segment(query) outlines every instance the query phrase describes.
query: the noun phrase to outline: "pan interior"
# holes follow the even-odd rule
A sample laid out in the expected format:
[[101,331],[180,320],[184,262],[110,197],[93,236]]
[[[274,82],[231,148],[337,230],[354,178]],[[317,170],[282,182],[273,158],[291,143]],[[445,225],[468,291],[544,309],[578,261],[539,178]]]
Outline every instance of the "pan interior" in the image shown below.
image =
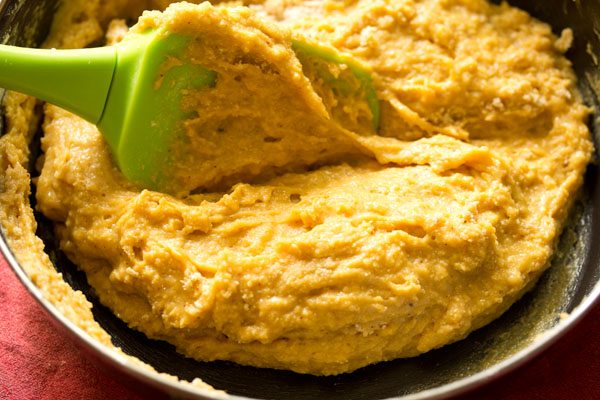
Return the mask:
[[[560,313],[572,311],[592,290],[600,278],[599,251],[589,244],[600,241],[599,222],[600,198],[595,189],[598,185],[597,167],[591,166],[588,171],[581,199],[574,208],[568,225],[561,237],[558,251],[552,262],[552,267],[543,275],[535,289],[526,295],[498,320],[472,334],[465,340],[415,358],[377,364],[352,373],[333,377],[313,377],[288,372],[240,366],[229,362],[202,363],[187,358],[177,353],[174,347],[164,342],[149,340],[142,334],[130,329],[97,300],[84,275],[61,252],[50,221],[38,212],[38,235],[45,241],[46,249],[56,268],[73,288],[82,291],[94,306],[93,311],[95,318],[112,337],[113,342],[127,353],[143,360],[158,370],[189,380],[198,377],[217,388],[232,394],[259,399],[285,398],[292,400],[321,398],[332,399],[381,399],[405,395],[447,384],[477,373],[508,358],[531,343],[542,332],[555,325],[560,320]],[[594,23],[600,20],[600,4],[593,0],[569,1],[531,1],[515,0],[510,3],[551,24],[558,34],[564,27],[573,27],[575,44],[567,55],[572,60],[579,79],[579,85],[587,104],[600,111],[597,94],[600,89],[600,74],[597,64],[600,53],[600,38],[594,29]],[[57,3],[52,0],[30,1],[16,0],[0,2],[0,36],[5,43],[33,46],[39,45],[47,33]],[[40,137],[39,133],[31,144],[33,159],[39,154]],[[590,124],[597,146],[598,121],[596,112]],[[30,203],[35,207],[35,192]],[[36,174],[31,163],[31,174]]]

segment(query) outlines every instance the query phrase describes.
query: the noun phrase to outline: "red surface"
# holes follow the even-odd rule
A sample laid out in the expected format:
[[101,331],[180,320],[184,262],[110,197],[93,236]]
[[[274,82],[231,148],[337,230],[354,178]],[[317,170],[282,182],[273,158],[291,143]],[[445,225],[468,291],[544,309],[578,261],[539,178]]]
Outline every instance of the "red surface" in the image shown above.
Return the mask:
[[[0,400],[40,400],[75,399],[98,400],[102,399],[119,400],[143,400],[132,385],[126,386],[105,374],[101,367],[88,360],[70,340],[64,337],[45,312],[26,291],[4,261],[0,258]],[[507,376],[465,396],[454,399],[467,400],[495,399],[512,400],[560,400],[564,399],[587,400],[600,399],[600,306],[596,306],[578,326],[535,360]]]

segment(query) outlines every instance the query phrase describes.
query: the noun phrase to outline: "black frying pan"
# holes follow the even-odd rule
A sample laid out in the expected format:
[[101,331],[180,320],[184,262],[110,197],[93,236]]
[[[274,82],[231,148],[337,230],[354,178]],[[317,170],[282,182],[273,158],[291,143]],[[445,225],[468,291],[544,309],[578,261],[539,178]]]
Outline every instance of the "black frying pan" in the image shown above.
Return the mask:
[[[569,225],[561,237],[558,254],[553,259],[551,269],[543,275],[536,287],[499,319],[457,343],[412,359],[382,363],[361,369],[353,373],[332,377],[312,377],[289,372],[240,366],[229,362],[202,363],[187,358],[179,354],[167,343],[147,339],[144,335],[129,328],[98,302],[84,275],[60,252],[50,221],[37,213],[38,231],[56,268],[73,288],[82,291],[93,305],[93,314],[102,327],[111,335],[114,344],[151,365],[157,370],[188,380],[198,377],[215,387],[244,398],[298,400],[305,399],[340,400],[401,398],[440,398],[457,393],[496,377],[532,357],[553,341],[582,315],[600,294],[600,247],[594,244],[600,243],[600,184],[596,166],[588,170],[581,200],[574,209]],[[595,137],[599,127],[596,119],[600,114],[597,89],[592,82],[600,82],[600,70],[592,53],[600,55],[600,3],[596,0],[529,0],[515,0],[510,3],[526,10],[538,18],[551,24],[558,35],[564,27],[572,27],[575,35],[574,45],[567,55],[573,62],[586,103],[597,110],[590,125]],[[56,0],[6,0],[0,2],[0,36],[6,43],[24,46],[38,46],[46,36],[56,7]],[[175,383],[169,383],[139,369],[123,366],[91,340],[64,323],[56,310],[42,303],[75,340],[118,375],[144,381],[159,389],[180,397],[209,398],[193,393]],[[3,238],[0,246],[15,271],[34,296],[39,299],[41,295],[25,275],[14,259]],[[31,144],[34,160],[39,148],[39,135]],[[572,313],[571,317],[559,325],[559,312]],[[548,332],[542,340],[533,340],[542,330]],[[4,126],[0,117],[0,130]],[[35,205],[35,195],[30,200]]]

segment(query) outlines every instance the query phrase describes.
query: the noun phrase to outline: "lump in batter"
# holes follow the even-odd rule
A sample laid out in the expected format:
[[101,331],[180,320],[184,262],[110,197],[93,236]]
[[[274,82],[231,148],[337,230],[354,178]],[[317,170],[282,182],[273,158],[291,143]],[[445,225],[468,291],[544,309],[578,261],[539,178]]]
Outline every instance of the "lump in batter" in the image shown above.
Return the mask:
[[[191,116],[179,123],[183,128],[170,131],[170,159],[164,163],[171,171],[164,171],[158,187],[182,197],[194,190],[209,190],[228,187],[242,180],[261,178],[311,165],[336,163],[352,154],[360,155],[362,146],[356,141],[354,132],[374,133],[379,121],[379,106],[368,71],[357,60],[340,54],[333,48],[310,43],[301,35],[264,21],[246,7],[217,8],[205,3],[199,6],[181,4],[163,12],[147,12],[124,39],[125,46],[152,30],[163,44],[174,38],[186,41],[186,50],[164,62],[154,84],[156,97],[164,87],[170,88],[174,82],[167,80],[182,63],[195,64],[214,75],[214,83],[201,88],[184,90],[181,107],[184,115]],[[149,125],[161,126],[158,113]]]

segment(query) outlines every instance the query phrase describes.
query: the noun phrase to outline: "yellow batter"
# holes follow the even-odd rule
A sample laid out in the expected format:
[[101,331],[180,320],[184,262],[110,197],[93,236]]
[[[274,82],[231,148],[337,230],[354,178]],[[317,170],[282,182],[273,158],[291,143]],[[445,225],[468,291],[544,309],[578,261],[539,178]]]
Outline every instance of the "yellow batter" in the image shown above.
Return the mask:
[[[219,74],[216,87],[191,95],[183,106],[198,114],[186,123],[190,148],[195,151],[185,189],[193,193],[179,198],[135,188],[120,175],[97,128],[57,107],[45,105],[43,151],[37,195],[39,209],[55,222],[63,251],[85,271],[100,300],[133,328],[176,345],[183,354],[202,360],[228,359],[244,364],[322,375],[344,373],[375,362],[417,355],[460,339],[500,315],[531,286],[546,267],[593,150],[585,120],[589,112],[580,99],[570,65],[563,55],[570,43],[570,30],[557,39],[546,25],[505,4],[496,6],[482,0],[266,0],[249,6],[173,4],[165,13],[146,13],[133,31],[166,23],[172,30],[199,38],[189,53]],[[327,86],[301,64],[290,43],[295,38],[332,47],[351,56],[371,70],[383,113],[378,133],[350,104],[327,94]],[[64,4],[47,45],[54,47],[81,47],[97,41],[108,28],[109,43],[121,41],[128,27],[115,17],[132,18],[144,8],[165,6],[167,2],[73,1]],[[27,240],[15,241],[15,247],[26,251]]]

